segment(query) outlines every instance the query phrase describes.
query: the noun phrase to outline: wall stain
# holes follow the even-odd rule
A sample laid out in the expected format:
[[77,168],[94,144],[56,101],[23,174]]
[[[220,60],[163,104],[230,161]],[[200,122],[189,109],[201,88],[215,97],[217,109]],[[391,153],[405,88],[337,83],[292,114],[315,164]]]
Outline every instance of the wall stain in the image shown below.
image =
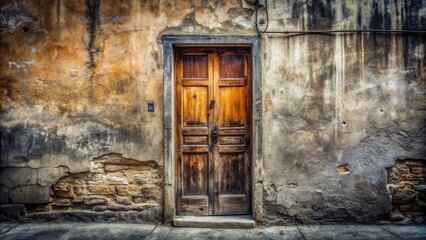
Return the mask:
[[87,46],[87,50],[89,54],[89,61],[90,59],[89,66],[90,68],[94,68],[96,66],[94,56],[99,50],[95,45],[95,41],[97,36],[97,28],[100,24],[100,17],[99,12],[100,4],[100,0],[87,0],[85,1],[86,5],[86,12],[85,12],[87,20],[87,30],[89,34],[89,41]]

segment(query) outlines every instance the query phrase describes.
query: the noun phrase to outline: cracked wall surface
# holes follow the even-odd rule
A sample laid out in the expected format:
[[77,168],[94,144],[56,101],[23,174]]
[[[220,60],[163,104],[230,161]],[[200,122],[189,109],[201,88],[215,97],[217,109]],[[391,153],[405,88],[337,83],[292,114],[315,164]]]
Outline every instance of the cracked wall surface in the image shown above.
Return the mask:
[[[163,80],[161,35],[170,34],[201,35],[257,35],[255,27],[255,6],[252,1],[232,0],[139,1],[71,0],[14,1],[0,0],[0,204],[24,204],[29,212],[51,212],[96,211],[84,203],[84,197],[97,196],[100,204],[93,204],[105,216],[114,211],[141,211],[151,219],[161,220],[162,202],[163,146]],[[262,34],[263,100],[256,99],[256,106],[262,108],[263,140],[263,180],[255,184],[263,190],[263,205],[258,217],[266,224],[299,223],[399,221],[391,217],[392,197],[387,187],[387,169],[398,159],[426,159],[426,79],[425,34],[352,34]],[[393,29],[426,30],[426,2],[397,0],[351,1],[346,0],[324,1],[268,0],[269,30]],[[134,178],[124,178],[135,162],[144,178],[152,179],[155,197],[141,200],[151,207],[141,209],[132,194],[121,197],[113,183],[105,182],[105,192],[101,194],[89,191],[79,196],[69,190],[66,194],[57,189],[61,184],[91,186],[93,180],[86,180],[100,174],[100,182],[117,173],[142,196],[146,186],[128,182]],[[124,166],[117,172],[106,171],[98,156],[121,156],[115,165]],[[266,20],[265,3],[260,1],[259,20]],[[147,102],[155,103],[155,112],[147,112]],[[84,219],[100,215],[85,214]],[[48,215],[34,215],[34,220]],[[147,165],[156,167],[144,170]],[[261,31],[266,24],[259,24]]]

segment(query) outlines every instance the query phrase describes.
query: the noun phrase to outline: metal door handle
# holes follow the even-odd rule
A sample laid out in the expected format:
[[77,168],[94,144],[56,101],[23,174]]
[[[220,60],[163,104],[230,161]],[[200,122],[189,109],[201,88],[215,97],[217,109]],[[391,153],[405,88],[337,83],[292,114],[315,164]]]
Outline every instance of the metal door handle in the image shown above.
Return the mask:
[[212,130],[211,137],[213,143],[217,143],[218,141],[218,130],[217,126]]

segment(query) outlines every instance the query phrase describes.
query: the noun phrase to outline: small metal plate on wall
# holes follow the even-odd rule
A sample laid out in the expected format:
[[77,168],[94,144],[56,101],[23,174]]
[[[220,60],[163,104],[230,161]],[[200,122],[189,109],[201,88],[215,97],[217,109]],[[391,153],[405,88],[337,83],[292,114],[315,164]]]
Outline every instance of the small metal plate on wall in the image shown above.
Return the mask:
[[148,112],[154,112],[154,103],[148,103]]

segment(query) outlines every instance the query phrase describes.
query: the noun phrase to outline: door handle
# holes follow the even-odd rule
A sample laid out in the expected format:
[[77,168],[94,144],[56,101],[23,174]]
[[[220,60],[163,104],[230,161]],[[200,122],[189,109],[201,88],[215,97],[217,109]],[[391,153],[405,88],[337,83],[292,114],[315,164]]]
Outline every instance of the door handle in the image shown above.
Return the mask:
[[218,141],[218,130],[217,125],[212,131],[211,136],[212,142],[216,144]]

